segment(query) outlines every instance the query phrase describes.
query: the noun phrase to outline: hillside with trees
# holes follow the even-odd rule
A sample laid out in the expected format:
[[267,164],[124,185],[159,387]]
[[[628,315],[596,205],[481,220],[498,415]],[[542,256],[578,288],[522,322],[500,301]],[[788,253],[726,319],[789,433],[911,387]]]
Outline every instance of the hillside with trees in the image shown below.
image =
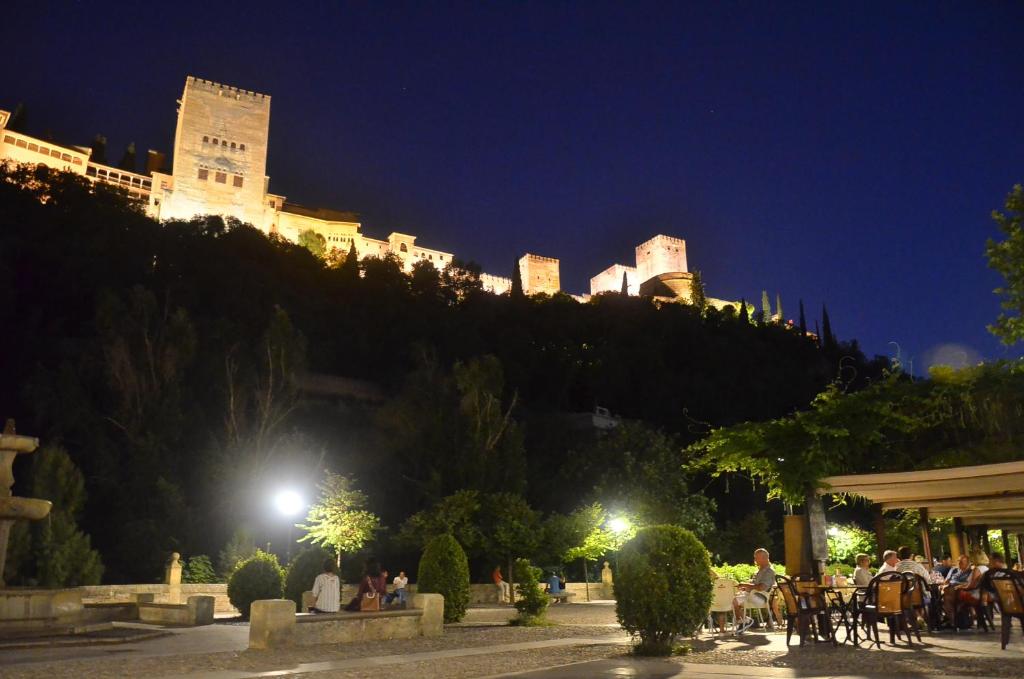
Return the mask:
[[[374,548],[402,553],[401,529],[409,518],[462,491],[471,491],[491,513],[518,512],[524,520],[551,524],[594,502],[648,521],[684,521],[701,537],[763,505],[763,490],[681,470],[684,448],[715,428],[747,421],[774,420],[804,409],[837,378],[837,389],[856,392],[879,378],[886,361],[865,359],[855,342],[839,342],[826,321],[822,341],[778,322],[750,322],[743,313],[606,293],[583,305],[566,296],[491,295],[482,290],[478,265],[457,261],[442,272],[421,261],[407,275],[395,259],[320,258],[309,249],[216,216],[159,224],[149,219],[119,191],[75,176],[20,169],[0,171],[0,323],[6,388],[0,395],[0,414],[18,419],[19,429],[67,452],[66,476],[84,478],[84,491],[67,514],[79,522],[65,531],[102,557],[105,580],[145,582],[159,578],[166,553],[219,554],[240,524],[257,525],[270,488],[281,478],[301,478],[311,491],[327,469],[353,478],[383,525]],[[320,396],[302,387],[310,374],[342,377],[374,384],[383,400]],[[608,431],[593,428],[589,415],[600,405],[624,421]],[[23,489],[60,482],[34,479],[29,465],[15,473]],[[475,551],[481,560],[510,554],[508,545]],[[37,579],[28,555],[22,559],[22,582]]]

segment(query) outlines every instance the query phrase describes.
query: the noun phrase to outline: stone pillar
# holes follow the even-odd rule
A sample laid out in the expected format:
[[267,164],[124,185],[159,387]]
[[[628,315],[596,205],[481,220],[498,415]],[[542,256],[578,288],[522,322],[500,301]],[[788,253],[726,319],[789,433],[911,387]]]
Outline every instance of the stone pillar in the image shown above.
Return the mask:
[[930,572],[933,566],[933,554],[930,541],[929,522],[929,514],[927,508],[923,507],[919,511],[919,530],[921,535],[923,554],[927,564],[927,568]]
[[250,617],[249,649],[269,649],[288,645],[291,641],[296,622],[295,602],[289,599],[275,599],[271,600],[259,600],[252,603]]
[[213,624],[214,620],[215,597],[207,595],[196,595],[188,597],[187,602],[190,624],[197,626]]
[[804,538],[806,525],[804,515],[785,515],[784,520],[784,556],[787,576],[791,576],[806,572],[806,552]]
[[165,582],[168,586],[168,602],[175,604],[181,603],[181,588],[182,566],[180,562],[180,554],[174,551],[171,556],[165,571]]
[[412,595],[410,602],[413,609],[418,609],[424,611],[420,620],[420,635],[427,637],[441,636],[443,632],[444,620],[444,599],[441,594],[431,593]]

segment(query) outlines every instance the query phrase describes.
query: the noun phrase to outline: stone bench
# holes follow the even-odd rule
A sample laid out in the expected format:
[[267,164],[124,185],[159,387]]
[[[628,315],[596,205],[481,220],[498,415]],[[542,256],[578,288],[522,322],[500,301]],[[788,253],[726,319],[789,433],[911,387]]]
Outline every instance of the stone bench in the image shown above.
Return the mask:
[[552,598],[555,603],[570,603],[576,596],[576,594],[564,590],[557,593],[548,593],[548,596]]
[[403,610],[388,610],[377,612],[343,612],[327,614],[296,613],[294,601],[281,599],[256,601],[252,605],[250,617],[249,649],[266,649],[279,647],[342,643],[371,640],[407,639],[422,636],[440,636],[443,632],[444,599],[440,594],[418,594],[410,597],[410,608]]
[[199,595],[189,597],[187,604],[168,604],[145,602],[138,602],[138,616],[140,621],[146,623],[167,625],[190,626],[208,625],[213,623],[214,617],[215,600],[213,596]]

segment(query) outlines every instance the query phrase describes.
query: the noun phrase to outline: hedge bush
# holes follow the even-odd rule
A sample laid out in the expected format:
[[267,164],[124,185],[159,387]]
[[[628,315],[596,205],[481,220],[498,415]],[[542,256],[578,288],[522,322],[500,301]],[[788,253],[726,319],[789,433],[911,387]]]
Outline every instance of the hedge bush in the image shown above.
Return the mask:
[[335,556],[321,547],[315,546],[309,546],[300,551],[291,561],[287,568],[284,587],[285,598],[293,600],[301,612],[303,592],[311,590],[315,579],[323,570],[323,565],[326,559],[334,560]]
[[276,556],[257,549],[254,555],[239,564],[232,574],[228,583],[228,596],[230,601],[240,612],[244,618],[249,619],[251,605],[255,601],[265,599],[278,599],[282,597],[283,589],[284,573],[279,564]]
[[551,598],[542,589],[539,580],[542,570],[533,566],[528,559],[516,559],[514,569],[517,597],[514,605],[518,612],[518,618],[514,620],[514,624],[523,625],[534,625],[542,623]]
[[438,593],[444,596],[444,619],[446,623],[457,622],[464,617],[470,598],[470,582],[468,560],[463,549],[453,536],[445,534],[435,537],[427,543],[420,561],[417,580],[417,592],[422,593]]
[[183,569],[182,578],[182,583],[201,584],[215,583],[219,582],[210,558],[205,555],[196,555],[188,559]]
[[618,556],[619,568],[614,580],[617,617],[622,627],[639,640],[634,652],[644,655],[671,655],[676,635],[693,635],[706,618],[712,600],[712,580],[708,577],[710,562],[706,548],[690,531],[671,525],[660,525],[642,529],[623,546]]

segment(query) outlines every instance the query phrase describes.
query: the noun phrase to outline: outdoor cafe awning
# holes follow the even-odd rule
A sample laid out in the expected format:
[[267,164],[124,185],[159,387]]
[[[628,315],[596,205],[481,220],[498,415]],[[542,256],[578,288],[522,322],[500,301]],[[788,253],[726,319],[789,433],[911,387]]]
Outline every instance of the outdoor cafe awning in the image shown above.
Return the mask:
[[834,476],[823,479],[820,494],[850,494],[862,497],[880,505],[883,510],[898,509],[927,509],[929,516],[960,518],[965,526],[983,525],[1015,532],[1024,532],[1024,461],[920,471]]

